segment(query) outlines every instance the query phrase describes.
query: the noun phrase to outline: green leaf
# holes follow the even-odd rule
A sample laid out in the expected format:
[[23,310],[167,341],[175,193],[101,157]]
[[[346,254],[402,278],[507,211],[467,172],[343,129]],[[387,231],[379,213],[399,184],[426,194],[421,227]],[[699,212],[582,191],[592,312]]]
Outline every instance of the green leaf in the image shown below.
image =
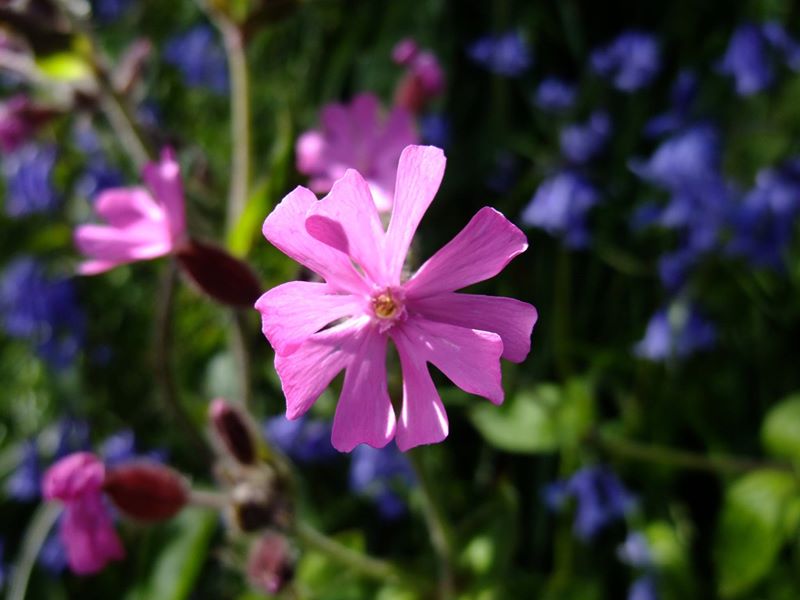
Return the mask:
[[735,597],[747,591],[771,570],[778,554],[789,533],[786,526],[787,512],[791,501],[798,492],[797,482],[791,474],[777,471],[764,470],[748,474],[736,481],[728,490],[726,494],[715,541],[715,555],[719,570],[719,594],[726,598]]
[[61,52],[37,59],[36,64],[40,71],[48,77],[56,80],[70,82],[88,78],[92,75],[92,70],[90,66],[82,57],[75,53],[71,52]]
[[591,422],[593,407],[588,385],[582,380],[572,380],[562,387],[552,384],[543,384],[510,398],[501,408],[488,404],[476,404],[470,411],[470,417],[474,425],[490,444],[504,451],[519,453],[533,453],[552,452],[562,447],[575,445],[583,435]]
[[209,545],[217,523],[216,514],[210,511],[198,509],[187,509],[166,525],[167,538],[145,578],[127,593],[126,600],[148,600],[156,598],[160,600],[183,600],[189,597],[206,558]]
[[761,434],[762,443],[768,452],[777,457],[787,458],[796,464],[800,464],[800,394],[794,394],[770,409],[766,416],[762,425]]

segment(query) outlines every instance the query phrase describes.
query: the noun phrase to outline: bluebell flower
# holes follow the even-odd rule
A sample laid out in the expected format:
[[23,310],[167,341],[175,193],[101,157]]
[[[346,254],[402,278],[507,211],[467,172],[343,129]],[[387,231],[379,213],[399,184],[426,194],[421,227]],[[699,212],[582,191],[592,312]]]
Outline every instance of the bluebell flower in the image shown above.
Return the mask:
[[187,31],[168,40],[164,49],[164,58],[167,63],[175,67],[182,73],[185,83],[191,87],[207,88],[216,93],[222,94],[227,93],[229,85],[226,57],[211,27],[204,25],[198,25]]
[[22,446],[20,460],[16,468],[6,481],[5,488],[9,497],[21,502],[29,502],[39,499],[41,492],[40,488],[42,473],[39,456],[38,447],[35,440],[26,440]]
[[143,459],[163,463],[166,459],[166,453],[162,450],[156,450],[142,453],[138,449],[135,434],[131,429],[123,429],[108,437],[102,442],[99,448],[99,454],[102,458],[104,463],[107,467],[114,467],[138,459]]
[[287,456],[299,463],[307,463],[324,462],[339,455],[330,443],[331,434],[331,424],[326,421],[313,419],[305,416],[295,420],[290,420],[281,415],[267,419],[264,425],[264,434],[267,440]]
[[686,129],[664,140],[647,161],[635,159],[629,162],[630,169],[640,177],[649,182],[669,190],[681,189],[717,177],[721,167],[721,145],[719,133],[715,127],[707,124],[700,124]]
[[765,38],[775,50],[782,54],[783,58],[790,69],[794,71],[800,70],[800,44],[793,38],[789,34],[781,23],[774,21],[770,21],[763,24],[761,29]]
[[59,526],[55,525],[51,530],[41,548],[37,560],[38,564],[53,576],[59,576],[67,569],[67,561],[66,550],[58,534]]
[[381,515],[387,519],[396,519],[406,512],[406,504],[399,490],[413,486],[417,480],[408,458],[392,444],[379,450],[363,444],[353,450],[349,479],[349,484],[351,491],[371,499],[376,505]]
[[568,110],[574,105],[577,95],[577,90],[574,84],[555,77],[549,77],[542,80],[537,87],[534,97],[534,104],[543,111],[550,112],[558,112]]
[[659,72],[661,65],[661,50],[659,42],[656,37],[649,33],[637,30],[631,30],[624,32],[606,46],[594,50],[590,57],[590,64],[593,71],[598,74],[609,79],[614,87],[622,91],[631,92],[638,90],[650,84]]
[[3,157],[3,174],[6,181],[6,193],[5,212],[10,217],[20,217],[38,213],[50,213],[56,210],[60,204],[61,199],[53,184],[52,177],[57,155],[56,147],[50,146],[41,146],[30,144],[12,153]]
[[545,500],[551,509],[560,510],[570,497],[576,501],[576,510],[573,531],[578,538],[584,541],[591,540],[601,531],[614,522],[623,518],[634,505],[634,498],[610,469],[603,466],[584,467],[572,475],[569,479],[545,487]]
[[752,23],[747,23],[738,27],[732,34],[728,47],[717,68],[720,73],[728,75],[734,78],[737,93],[742,96],[749,96],[757,93],[771,86],[775,79],[775,71],[770,52],[769,42],[762,28]]
[[74,360],[83,342],[85,323],[85,317],[78,304],[73,283],[69,280],[48,278],[41,264],[31,258],[18,258],[8,265],[0,276],[0,318],[8,336],[27,340],[33,344],[41,358],[56,368],[66,367]]
[[72,136],[76,147],[83,152],[86,162],[83,172],[75,184],[75,192],[80,196],[92,200],[101,192],[109,188],[121,187],[124,182],[123,175],[118,169],[111,165],[97,133],[89,122],[81,122],[73,130]]
[[786,250],[793,236],[795,225],[800,209],[800,159],[793,159],[778,167],[763,170],[758,174],[755,187],[745,195],[743,201],[734,211],[731,236],[727,248],[730,254],[745,258],[755,266],[777,268],[782,266]]
[[675,132],[689,124],[691,115],[691,110],[697,95],[698,87],[698,79],[695,73],[684,69],[679,74],[672,87],[670,95],[670,109],[650,119],[645,125],[644,134],[649,137],[656,137]]
[[654,576],[649,574],[636,579],[632,584],[628,592],[627,600],[658,600],[658,595]]
[[421,139],[424,144],[436,146],[445,149],[449,144],[451,133],[451,125],[448,117],[440,113],[428,113],[419,118],[419,127]]
[[134,0],[92,0],[92,12],[99,22],[104,23],[109,23],[115,21],[124,15],[134,2]]
[[599,193],[582,175],[569,171],[563,171],[542,182],[531,201],[522,213],[521,220],[526,225],[543,229],[552,235],[561,236],[568,247],[581,248],[587,245],[590,238],[586,223],[586,217],[589,209],[599,201]]
[[642,569],[652,567],[652,558],[647,540],[643,534],[639,532],[629,532],[623,544],[617,548],[617,556],[621,562],[632,567]]
[[518,77],[530,68],[533,62],[533,54],[526,40],[519,31],[510,31],[502,34],[483,37],[472,43],[468,48],[467,53],[474,62],[494,73],[509,77]]
[[610,116],[604,111],[595,111],[586,122],[567,125],[560,133],[560,146],[562,155],[572,163],[583,164],[595,158],[605,147],[610,139],[612,127]]
[[694,306],[686,302],[678,301],[671,304],[668,308],[659,310],[651,317],[645,332],[644,338],[635,345],[634,352],[637,356],[653,361],[665,361],[671,359],[684,359],[697,352],[709,349],[713,346],[716,340],[716,330],[714,326],[703,318]]

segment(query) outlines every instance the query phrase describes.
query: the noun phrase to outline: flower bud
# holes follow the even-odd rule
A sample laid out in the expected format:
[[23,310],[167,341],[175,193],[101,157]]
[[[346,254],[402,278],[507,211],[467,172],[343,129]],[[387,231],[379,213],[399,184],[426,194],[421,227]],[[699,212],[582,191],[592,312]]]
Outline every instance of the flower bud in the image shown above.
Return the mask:
[[224,450],[239,463],[246,466],[255,465],[257,458],[257,441],[252,427],[248,422],[246,415],[237,407],[223,399],[219,398],[212,401],[209,410],[209,416],[216,436]]
[[291,521],[291,506],[289,500],[277,486],[275,480],[271,479],[261,482],[251,481],[239,483],[231,492],[231,510],[234,523],[241,530],[245,532],[251,532],[273,527],[282,528],[288,527]]
[[173,469],[157,463],[141,462],[132,462],[107,470],[103,490],[120,510],[129,516],[144,521],[159,521],[171,518],[185,506],[188,500],[188,487],[183,477]]
[[281,591],[286,584],[293,578],[295,561],[293,553],[285,536],[274,532],[267,532],[253,543],[251,548],[247,566],[248,579],[255,588],[268,594],[274,595]]
[[176,251],[177,259],[184,272],[199,289],[218,302],[237,307],[252,307],[261,294],[261,285],[249,266],[220,248],[197,240],[192,240]]

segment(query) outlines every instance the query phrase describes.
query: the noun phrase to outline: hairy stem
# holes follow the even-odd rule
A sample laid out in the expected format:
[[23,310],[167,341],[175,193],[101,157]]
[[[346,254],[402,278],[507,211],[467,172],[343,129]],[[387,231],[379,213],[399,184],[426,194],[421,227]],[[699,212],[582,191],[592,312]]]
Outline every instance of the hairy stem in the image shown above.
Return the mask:
[[453,564],[453,555],[450,531],[442,514],[431,493],[429,482],[419,450],[408,454],[415,471],[417,482],[417,489],[421,504],[422,511],[429,533],[432,546],[437,556],[439,567],[439,578],[438,582],[439,596],[442,600],[455,597],[455,578]]
[[658,445],[646,444],[626,439],[619,436],[606,434],[595,431],[586,440],[609,454],[620,458],[645,462],[657,463],[677,468],[706,471],[717,473],[721,472],[744,473],[762,469],[771,469],[795,473],[795,469],[788,463],[725,455],[707,455]]

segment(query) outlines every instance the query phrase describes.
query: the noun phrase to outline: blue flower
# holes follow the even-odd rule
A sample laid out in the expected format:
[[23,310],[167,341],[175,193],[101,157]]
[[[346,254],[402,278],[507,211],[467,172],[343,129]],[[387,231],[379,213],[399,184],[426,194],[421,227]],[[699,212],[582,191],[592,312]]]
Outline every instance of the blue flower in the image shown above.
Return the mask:
[[542,182],[528,206],[524,209],[521,219],[523,223],[529,226],[541,228],[551,234],[563,237],[566,245],[572,248],[581,248],[587,245],[590,237],[586,225],[587,211],[599,201],[599,193],[582,175],[569,171],[564,171]]
[[608,142],[611,134],[611,119],[605,111],[595,111],[585,123],[573,124],[566,127],[560,132],[560,145],[562,155],[572,163],[581,164],[585,163],[596,157],[604,148]]
[[59,576],[67,569],[67,561],[66,550],[58,534],[59,526],[57,525],[52,528],[41,548],[37,560],[38,564],[53,576]]
[[138,459],[145,459],[157,462],[163,462],[166,458],[166,452],[157,450],[145,453],[138,452],[135,434],[131,429],[123,429],[105,439],[101,444],[99,448],[99,453],[107,467],[114,467]]
[[0,318],[8,336],[27,340],[34,344],[40,357],[56,368],[62,368],[71,364],[81,347],[84,337],[85,317],[78,304],[74,286],[70,280],[52,279],[46,275],[42,266],[34,259],[26,257],[15,260],[7,266],[0,276]]
[[393,445],[378,449],[361,444],[353,452],[349,480],[350,489],[354,492],[372,499],[383,518],[396,519],[406,512],[406,503],[398,491],[416,484],[416,479],[408,458]]
[[6,481],[5,488],[9,497],[21,502],[30,502],[36,500],[40,497],[40,489],[42,473],[37,445],[35,440],[28,440],[22,445],[20,460],[16,468]]
[[93,13],[99,22],[104,23],[109,23],[117,20],[129,9],[135,0],[92,0],[92,9]]
[[771,59],[769,42],[762,28],[752,23],[747,23],[738,27],[732,34],[728,47],[717,68],[720,73],[728,75],[734,78],[737,93],[742,96],[749,96],[757,93],[771,86],[775,79],[775,70]]
[[658,600],[658,595],[655,583],[655,578],[651,575],[646,575],[635,580],[629,590],[627,600]]
[[543,111],[552,112],[558,112],[568,110],[574,105],[577,95],[577,90],[575,85],[555,77],[548,77],[541,81],[536,90],[534,98],[534,104]]
[[680,72],[672,87],[670,95],[670,109],[650,119],[645,125],[644,134],[649,137],[657,137],[674,132],[688,125],[690,118],[690,112],[698,92],[698,81],[696,73],[685,70]]
[[223,51],[216,38],[213,30],[208,25],[198,25],[182,34],[176,36],[168,40],[164,49],[164,58],[166,62],[175,67],[182,73],[185,83],[191,87],[207,88],[216,93],[222,94],[227,93],[229,84],[226,58]]
[[794,71],[800,70],[800,44],[790,36],[782,24],[778,22],[771,21],[762,24],[762,32],[765,38],[775,50],[781,53],[788,67]]
[[594,50],[590,57],[590,64],[593,71],[599,75],[610,78],[613,86],[622,91],[631,92],[638,90],[648,85],[657,75],[661,65],[661,51],[659,41],[651,34],[636,30],[630,30],[623,33],[606,46]]
[[299,463],[310,463],[327,461],[339,455],[330,443],[331,433],[331,426],[329,422],[320,420],[315,420],[305,416],[295,420],[290,420],[281,415],[267,419],[264,425],[264,434],[268,441],[279,449],[287,456]]
[[11,154],[4,156],[3,165],[3,172],[6,182],[6,196],[5,211],[8,216],[14,218],[39,213],[51,213],[57,209],[61,200],[53,185],[52,177],[57,155],[56,148],[52,146],[28,145]]
[[544,489],[545,500],[550,508],[556,510],[563,508],[569,498],[576,500],[576,510],[573,528],[575,536],[584,541],[591,540],[601,531],[614,522],[623,518],[634,505],[634,498],[610,469],[603,466],[584,467],[572,475],[569,479],[551,484]]
[[503,34],[483,37],[472,43],[468,48],[467,53],[474,62],[497,74],[509,77],[518,77],[532,66],[533,54],[527,42],[519,31],[510,31]]
[[429,113],[419,118],[419,126],[421,138],[423,143],[441,148],[446,148],[449,143],[451,135],[451,127],[449,119],[444,115],[440,113]]
[[634,352],[639,357],[653,361],[664,361],[675,358],[680,359],[686,358],[697,352],[709,349],[713,346],[716,340],[716,330],[713,325],[706,321],[692,305],[685,302],[673,302],[667,309],[658,310],[651,318],[645,332],[644,338],[635,345]]
[[620,561],[634,568],[648,568],[652,566],[652,559],[648,542],[644,535],[639,532],[630,532],[627,536],[624,542],[617,550],[617,555]]
[[486,180],[486,184],[489,189],[499,194],[505,193],[513,187],[519,172],[519,161],[514,155],[508,152],[502,151],[496,155],[493,167]]
[[88,451],[91,446],[89,434],[89,427],[87,422],[83,420],[67,417],[60,420],[58,428],[58,437],[57,446],[52,461],[56,461],[72,453],[80,451]]

